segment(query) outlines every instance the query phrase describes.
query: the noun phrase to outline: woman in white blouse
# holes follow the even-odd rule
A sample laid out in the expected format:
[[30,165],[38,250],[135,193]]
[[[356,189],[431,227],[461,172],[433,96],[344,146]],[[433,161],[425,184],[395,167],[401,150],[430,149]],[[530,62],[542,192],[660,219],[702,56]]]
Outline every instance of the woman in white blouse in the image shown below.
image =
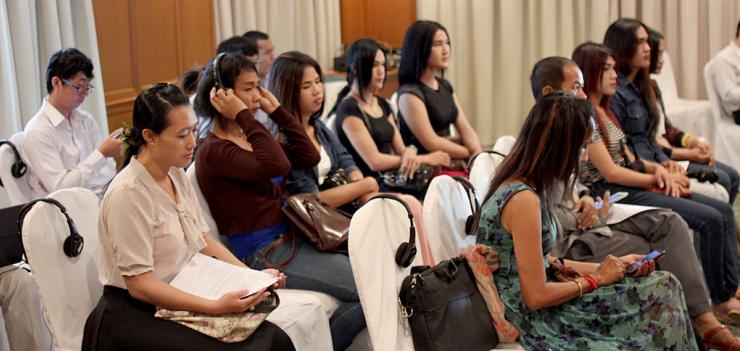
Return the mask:
[[[192,256],[198,252],[240,266],[245,266],[223,246],[209,235],[195,193],[183,170],[191,161],[195,146],[196,120],[186,96],[175,85],[160,83],[146,89],[139,94],[134,104],[132,129],[126,136],[126,150],[122,167],[110,185],[102,202],[99,223],[101,250],[100,280],[105,286],[103,295],[86,323],[83,350],[144,349],[173,350],[196,349],[290,350],[294,347],[287,335],[275,325],[265,322],[248,338],[240,343],[226,344],[174,322],[153,317],[157,306],[173,310],[183,310],[214,315],[247,311],[268,297],[270,292],[262,290],[242,299],[248,291],[237,291],[225,294],[218,301],[200,298],[173,287],[168,284]],[[246,107],[233,93],[220,91],[213,95],[214,106],[238,112]],[[279,278],[277,285],[283,286],[286,278],[275,270],[267,270]]]

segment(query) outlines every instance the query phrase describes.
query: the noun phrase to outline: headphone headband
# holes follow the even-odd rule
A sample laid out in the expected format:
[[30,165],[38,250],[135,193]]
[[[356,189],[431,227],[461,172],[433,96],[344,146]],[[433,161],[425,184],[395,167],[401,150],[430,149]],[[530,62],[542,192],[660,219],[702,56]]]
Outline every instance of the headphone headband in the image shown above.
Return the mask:
[[226,53],[227,52],[223,52],[219,54],[218,54],[214,60],[213,63],[213,71],[216,89],[223,89],[225,88],[222,82],[220,73],[219,68],[219,63],[221,59]]
[[409,233],[409,240],[400,244],[396,252],[395,259],[397,265],[405,268],[411,264],[416,254],[415,237],[415,228],[413,220],[413,215],[411,210],[407,203],[395,195],[386,193],[381,193],[371,198],[368,202],[377,199],[389,199],[401,203],[404,207],[407,213],[410,222]]
[[43,202],[51,204],[58,208],[65,217],[69,230],[69,235],[65,240],[63,244],[63,252],[70,258],[79,256],[84,246],[84,239],[78,232],[74,222],[68,213],[67,209],[57,200],[49,198],[41,198],[30,201],[21,208],[16,222],[18,230],[18,236],[22,235],[23,222],[26,215],[36,203]]

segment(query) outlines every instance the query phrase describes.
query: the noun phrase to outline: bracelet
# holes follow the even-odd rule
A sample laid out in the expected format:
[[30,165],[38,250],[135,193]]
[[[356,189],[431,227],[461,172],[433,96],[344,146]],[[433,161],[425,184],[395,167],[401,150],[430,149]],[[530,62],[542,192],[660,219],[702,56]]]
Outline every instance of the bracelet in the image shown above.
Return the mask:
[[582,297],[583,293],[583,285],[576,279],[572,280],[574,282],[578,285],[579,289],[579,293],[578,297]]
[[592,289],[591,291],[593,291],[597,289],[598,287],[598,285],[595,279],[590,275],[586,275],[582,277],[589,283],[589,284]]

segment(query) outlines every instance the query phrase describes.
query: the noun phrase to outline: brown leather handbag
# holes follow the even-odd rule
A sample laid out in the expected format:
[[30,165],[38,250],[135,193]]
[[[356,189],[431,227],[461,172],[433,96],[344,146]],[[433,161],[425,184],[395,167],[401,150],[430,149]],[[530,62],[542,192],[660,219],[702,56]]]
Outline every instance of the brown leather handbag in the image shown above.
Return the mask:
[[310,241],[317,250],[327,252],[346,251],[346,245],[348,237],[348,233],[351,216],[320,201],[316,194],[303,193],[294,195],[288,198],[288,205],[283,208],[283,212],[291,221]]

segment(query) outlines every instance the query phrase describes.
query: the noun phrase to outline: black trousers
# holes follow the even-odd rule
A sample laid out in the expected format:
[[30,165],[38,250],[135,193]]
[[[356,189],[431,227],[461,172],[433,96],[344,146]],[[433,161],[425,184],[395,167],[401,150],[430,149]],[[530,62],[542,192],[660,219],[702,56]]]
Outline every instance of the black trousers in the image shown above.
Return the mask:
[[266,321],[247,339],[239,343],[225,343],[172,321],[154,318],[156,307],[131,297],[127,290],[110,286],[106,286],[102,297],[86,321],[83,337],[82,350],[251,350],[296,350],[287,334],[274,324]]

